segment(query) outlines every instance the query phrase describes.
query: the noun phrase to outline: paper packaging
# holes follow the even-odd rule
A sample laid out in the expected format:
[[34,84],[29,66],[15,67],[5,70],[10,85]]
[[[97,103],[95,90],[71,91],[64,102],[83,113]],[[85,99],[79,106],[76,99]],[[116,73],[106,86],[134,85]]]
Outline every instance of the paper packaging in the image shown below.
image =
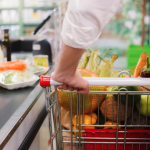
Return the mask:
[[[71,150],[71,139],[71,133],[67,132],[63,132],[63,141],[64,141],[70,141],[69,143],[67,143],[65,142],[64,145],[64,150]],[[76,150],[76,143],[73,143],[73,150]],[[76,141],[76,138],[74,134],[73,135],[73,141]]]
[[[70,111],[68,111],[64,109],[61,107],[61,126],[69,130],[71,130],[71,124]],[[63,132],[63,141],[71,141],[71,133],[67,132]],[[66,150],[70,150],[71,148],[71,142],[67,143],[64,143],[64,149]],[[76,143],[73,143],[73,150],[76,150]],[[73,141],[76,141],[76,137],[72,132],[73,137]],[[76,114],[72,114],[72,120],[73,118],[75,115]]]

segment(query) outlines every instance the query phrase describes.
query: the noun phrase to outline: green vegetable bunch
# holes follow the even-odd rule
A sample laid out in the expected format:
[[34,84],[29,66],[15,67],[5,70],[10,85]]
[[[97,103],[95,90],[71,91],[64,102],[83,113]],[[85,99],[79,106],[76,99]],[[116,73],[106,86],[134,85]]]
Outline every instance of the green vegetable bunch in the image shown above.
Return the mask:
[[113,73],[113,77],[114,75],[115,74],[112,71],[113,65],[115,61],[118,57],[118,55],[113,55],[112,54],[111,59],[105,58],[106,59],[102,59],[107,55],[108,52],[112,50],[113,49],[109,49],[101,56],[99,55],[99,51],[97,50],[88,49],[83,55],[83,56],[80,61],[78,67],[79,68],[83,68],[91,71],[96,73],[97,74],[101,77],[110,77],[112,73]]

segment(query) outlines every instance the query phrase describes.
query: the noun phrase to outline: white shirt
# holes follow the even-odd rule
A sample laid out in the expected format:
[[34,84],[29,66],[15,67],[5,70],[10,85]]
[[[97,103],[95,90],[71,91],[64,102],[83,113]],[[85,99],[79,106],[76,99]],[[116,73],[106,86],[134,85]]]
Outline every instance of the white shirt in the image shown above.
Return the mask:
[[102,32],[102,31],[107,24],[115,13],[116,13],[120,5],[120,0],[70,0],[68,6],[68,7],[63,23],[62,33],[61,34],[63,42],[67,45],[76,48],[86,49],[92,46],[97,40]]

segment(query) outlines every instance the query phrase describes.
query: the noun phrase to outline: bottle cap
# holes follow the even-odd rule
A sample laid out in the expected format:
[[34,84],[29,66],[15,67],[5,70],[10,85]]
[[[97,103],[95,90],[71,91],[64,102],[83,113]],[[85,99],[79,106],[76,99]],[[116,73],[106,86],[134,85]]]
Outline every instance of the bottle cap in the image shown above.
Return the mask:
[[4,29],[5,34],[7,32],[8,34],[9,30],[10,29]]

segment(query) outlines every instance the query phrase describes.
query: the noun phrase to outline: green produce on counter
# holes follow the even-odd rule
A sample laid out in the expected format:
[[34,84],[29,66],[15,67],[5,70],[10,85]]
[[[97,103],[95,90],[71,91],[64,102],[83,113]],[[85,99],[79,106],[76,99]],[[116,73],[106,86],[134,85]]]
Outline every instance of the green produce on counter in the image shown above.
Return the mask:
[[[118,90],[122,91],[126,91],[125,89],[128,89],[126,90],[128,91],[139,91],[139,89],[135,86],[114,86],[111,91],[120,91]],[[141,98],[141,96],[139,95],[128,95],[128,105],[133,105],[135,103],[139,102]],[[121,101],[122,103],[126,104],[127,95],[120,95]],[[117,98],[119,96],[117,95],[113,95]],[[122,88],[126,88],[124,89],[120,89]]]
[[150,116],[150,94],[149,96],[147,95],[141,95],[141,99],[136,105],[137,108],[140,113],[144,116],[146,116],[147,113],[147,116]]
[[29,74],[26,72],[22,72],[24,71],[20,72],[22,71],[8,71],[4,73],[4,78],[2,79],[3,81],[3,83],[8,84],[16,83],[20,83],[25,81],[29,79]]

